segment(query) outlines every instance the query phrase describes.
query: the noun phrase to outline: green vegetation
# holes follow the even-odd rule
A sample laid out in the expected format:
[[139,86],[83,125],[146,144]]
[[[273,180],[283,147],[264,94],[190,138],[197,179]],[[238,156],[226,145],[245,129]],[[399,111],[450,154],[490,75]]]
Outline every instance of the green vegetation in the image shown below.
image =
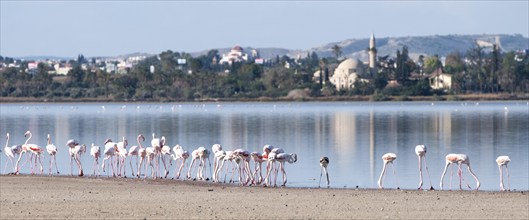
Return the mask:
[[[329,77],[341,54],[341,48],[336,45],[333,49],[334,57],[319,58],[316,53],[310,53],[303,59],[295,61],[286,56],[278,57],[262,65],[247,62],[235,63],[231,65],[215,63],[219,58],[217,51],[213,50],[205,55],[193,57],[186,53],[165,51],[156,56],[146,58],[128,70],[126,74],[108,73],[97,66],[94,59],[88,60],[81,55],[75,60],[67,61],[73,68],[64,76],[48,74],[54,68],[45,63],[39,63],[36,70],[28,71],[28,63],[10,58],[0,56],[0,62],[6,64],[18,62],[20,67],[4,67],[0,72],[0,97],[22,97],[54,100],[77,99],[87,99],[113,101],[186,101],[209,100],[266,100],[287,97],[290,91],[300,89],[307,92],[302,94],[315,98],[331,97],[332,101],[357,96],[369,96],[368,100],[376,101],[395,100],[409,100],[416,96],[430,96],[436,100],[441,100],[440,96],[449,95],[447,100],[457,100],[459,95],[471,93],[512,93],[527,94],[529,90],[529,55],[512,52],[500,53],[495,47],[490,53],[476,45],[463,55],[459,51],[448,54],[444,68],[438,56],[425,57],[421,56],[419,62],[415,63],[408,56],[408,49],[405,45],[397,54],[395,60],[380,56],[378,70],[368,82],[357,81],[352,89],[337,91],[329,81]],[[440,68],[453,76],[452,89],[440,91],[431,89],[427,77],[413,77],[413,73],[431,73]],[[313,73],[319,70],[324,77],[313,80]],[[178,64],[178,59],[185,59],[187,64]],[[397,86],[390,86],[389,81],[396,81]],[[287,61],[291,68],[284,68]]]

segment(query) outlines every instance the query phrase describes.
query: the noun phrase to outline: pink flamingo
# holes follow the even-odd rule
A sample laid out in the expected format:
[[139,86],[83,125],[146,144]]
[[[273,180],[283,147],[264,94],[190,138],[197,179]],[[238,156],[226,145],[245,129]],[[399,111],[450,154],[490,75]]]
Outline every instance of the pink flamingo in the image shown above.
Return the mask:
[[497,163],[499,168],[500,176],[500,189],[501,191],[505,191],[504,185],[503,183],[503,179],[502,166],[505,166],[505,168],[507,175],[507,180],[508,186],[507,191],[510,191],[510,185],[508,169],[508,163],[510,162],[510,158],[507,156],[499,156],[496,160]]
[[380,177],[378,181],[378,185],[380,189],[383,189],[383,177],[386,173],[386,168],[388,163],[391,164],[395,178],[397,186],[397,189],[399,189],[397,179],[393,162],[397,157],[395,153],[387,153],[382,156],[383,162],[384,163],[382,171]]
[[[167,145],[163,145],[160,152],[162,160],[164,163],[165,165],[166,157],[169,157],[169,167],[172,166],[172,162],[171,157],[172,153],[171,151],[171,147]],[[165,177],[166,179],[169,173],[169,169],[167,169],[165,173],[164,179]]]
[[50,157],[49,175],[51,175],[53,161],[54,163],[55,161],[56,173],[59,174],[58,168],[56,163],[56,159],[57,147],[53,144],[51,142],[51,138],[49,133],[47,136],[47,145],[46,147],[47,151],[51,158]]
[[[480,186],[480,183],[478,178],[472,171],[470,165],[469,157],[467,155],[463,154],[449,154],[445,157],[446,163],[446,165],[441,178],[440,185],[441,191],[443,188],[443,180],[447,170],[448,166],[449,166],[454,163],[458,163],[458,175],[460,180],[459,183],[460,190],[462,190],[461,184],[462,180],[462,164],[466,164],[468,169],[470,173],[475,179],[477,183],[476,190],[478,190]],[[467,184],[467,188],[471,189],[471,187]],[[450,180],[450,188],[452,188],[451,185],[452,180],[451,182]],[[452,178],[453,172],[452,171],[451,174],[452,172],[451,176]]]
[[147,162],[151,168],[151,175],[153,179],[156,179],[158,177],[157,172],[158,172],[154,165],[153,164],[153,160],[155,159],[155,155],[156,155],[155,151],[153,147],[148,147],[145,149],[146,159],[147,157]]
[[[40,174],[42,174],[43,170],[43,166],[40,157],[41,151],[42,153],[41,147],[35,144],[28,144],[28,143],[32,136],[31,132],[29,130],[24,134],[25,138],[27,136],[29,136],[25,143],[22,147],[23,149],[23,154],[25,152],[29,152],[33,154],[31,155],[35,155],[35,159],[34,166],[36,170],[36,166],[37,158],[40,164]],[[19,172],[18,167],[22,154],[22,153],[21,153],[18,160],[16,165],[17,169],[15,173],[17,174]],[[31,165],[31,174],[34,174],[33,167],[33,165]]]
[[[217,171],[216,177],[219,177],[219,174],[223,167],[226,161],[228,161],[229,162],[226,168],[226,172],[225,173],[223,182],[225,183],[229,172],[230,164],[231,166],[232,175],[229,182],[230,184],[231,182],[232,184],[235,173],[235,169],[239,170],[238,169],[239,163],[240,162],[240,158],[235,155],[234,151],[225,151],[225,154],[221,162]],[[237,166],[237,168],[234,167],[236,166],[232,164],[235,163]]]
[[327,181],[327,186],[328,188],[330,183],[329,178],[329,176],[327,171],[327,167],[329,163],[329,158],[325,156],[321,158],[319,162],[322,169],[320,171],[320,175],[319,188],[321,184],[322,173],[324,173],[321,171],[324,171],[326,175]]
[[[111,166],[112,170],[112,176],[114,177],[116,176],[114,168],[113,157],[115,156],[117,148],[117,144],[111,141],[113,140],[109,139],[106,139],[104,143],[105,148],[103,154],[104,152],[105,157],[102,162],[102,169],[104,173],[105,171],[105,160],[106,162],[109,158],[110,159],[109,164]],[[110,173],[107,174],[110,176]]]
[[423,181],[422,168],[422,158],[424,158],[424,162],[429,180],[430,182],[430,190],[434,190],[433,186],[432,185],[430,176],[427,165],[426,161],[426,157],[427,149],[425,145],[418,145],[415,147],[415,151],[418,157],[419,166],[420,180],[420,181],[418,189],[421,190],[422,190]]
[[86,151],[86,147],[83,143],[83,145],[81,145],[74,139],[69,139],[66,144],[69,148],[70,162],[70,175],[72,175],[72,159],[76,162],[78,166],[79,172],[78,176],[82,176],[84,175],[82,165],[80,159],[81,154],[85,152]]
[[292,154],[282,153],[275,153],[277,154],[272,154],[268,157],[272,159],[271,160],[279,162],[279,167],[280,168],[276,169],[276,177],[274,183],[274,187],[276,187],[276,183],[278,174],[277,173],[279,169],[281,170],[283,179],[283,184],[280,186],[286,186],[287,181],[287,177],[286,172],[284,168],[285,166],[285,162],[287,162],[291,164],[296,162],[297,160],[297,154],[293,153]]
[[[137,141],[138,145],[133,146],[129,149],[128,154],[127,156],[131,157],[135,156],[136,158],[136,166],[138,167],[138,171],[136,176],[139,177],[140,175],[140,166],[142,165],[138,165],[139,153],[140,149],[142,149],[143,148],[140,141],[145,141],[145,139],[143,135],[141,134],[139,134],[137,138]],[[132,157],[129,161],[129,162],[131,169],[131,175],[135,177],[134,172],[132,164]],[[143,159],[145,157],[142,157],[142,161]]]
[[99,165],[98,161],[101,153],[100,152],[100,148],[99,146],[95,146],[93,142],[91,145],[90,154],[93,158],[94,156],[94,163],[92,168],[93,172],[93,174],[91,175],[95,176],[96,174],[96,168],[97,170],[97,176],[99,176],[100,175],[99,168],[98,164]]
[[177,172],[177,167],[175,167],[175,171],[173,179],[179,179],[181,172],[185,164],[185,162],[189,157],[189,153],[183,149],[183,147],[177,144],[177,145],[173,147],[173,154],[171,154],[172,159],[176,161],[178,160],[182,160]]

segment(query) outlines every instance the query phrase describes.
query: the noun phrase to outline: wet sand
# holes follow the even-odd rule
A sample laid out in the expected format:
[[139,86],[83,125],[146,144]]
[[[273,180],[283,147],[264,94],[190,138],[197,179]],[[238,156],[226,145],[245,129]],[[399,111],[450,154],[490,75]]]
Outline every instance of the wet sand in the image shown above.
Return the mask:
[[19,175],[0,176],[0,219],[189,219],[387,219],[529,219],[529,197],[527,191],[509,192],[467,191],[433,191],[399,190],[300,188],[241,187],[233,185],[193,181],[136,179],[99,178],[58,176],[54,177]]

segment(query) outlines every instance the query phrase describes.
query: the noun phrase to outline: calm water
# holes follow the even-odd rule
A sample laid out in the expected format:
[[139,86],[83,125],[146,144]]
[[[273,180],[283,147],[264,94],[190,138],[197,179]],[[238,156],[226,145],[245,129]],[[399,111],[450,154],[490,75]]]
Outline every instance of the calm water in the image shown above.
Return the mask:
[[[511,159],[509,166],[512,189],[528,190],[529,108],[527,101],[514,102],[406,102],[384,103],[356,102],[288,103],[221,103],[123,104],[98,103],[93,104],[0,104],[0,131],[4,136],[6,132],[12,133],[9,145],[25,143],[24,132],[29,129],[34,134],[30,142],[45,147],[46,135],[50,132],[53,142],[59,147],[58,160],[61,174],[68,174],[69,159],[65,142],[73,137],[88,146],[92,143],[102,146],[106,137],[118,141],[124,136],[129,140],[129,146],[137,145],[135,138],[141,132],[147,139],[144,145],[150,144],[152,132],[166,137],[169,146],[179,144],[189,151],[200,146],[210,147],[217,142],[226,150],[241,148],[251,151],[261,151],[263,145],[268,144],[283,148],[287,153],[298,153],[298,163],[287,164],[288,186],[314,187],[318,185],[320,171],[319,158],[327,155],[330,159],[329,169],[332,187],[348,187],[375,188],[382,166],[381,155],[393,151],[398,157],[395,163],[399,187],[414,190],[418,184],[417,157],[414,152],[414,146],[424,143],[428,148],[427,160],[434,187],[439,189],[439,181],[445,164],[444,156],[449,153],[466,153],[470,158],[471,166],[481,181],[483,190],[499,190],[499,173],[495,160],[499,155],[509,155]],[[91,173],[92,158],[87,153],[81,157],[86,174]],[[384,183],[386,187],[397,187],[390,168]],[[464,179],[474,188],[475,182],[464,168]],[[6,156],[2,152],[0,172],[5,173]],[[43,155],[43,162],[47,174],[48,155]],[[430,186],[425,172],[425,188]],[[449,186],[449,178],[445,178],[445,188]],[[29,173],[27,165],[20,172]],[[10,164],[6,172],[13,171]],[[454,176],[454,188],[458,187]]]

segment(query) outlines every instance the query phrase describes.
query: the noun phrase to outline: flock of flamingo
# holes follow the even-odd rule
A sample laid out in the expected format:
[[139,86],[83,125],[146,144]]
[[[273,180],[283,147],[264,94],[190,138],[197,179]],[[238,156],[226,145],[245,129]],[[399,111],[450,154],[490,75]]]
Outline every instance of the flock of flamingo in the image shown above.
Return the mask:
[[[252,185],[277,186],[277,179],[280,169],[282,173],[283,182],[281,186],[285,186],[287,182],[287,176],[285,170],[285,163],[296,163],[297,155],[293,153],[289,154],[282,149],[267,145],[263,146],[263,152],[252,152],[242,149],[238,149],[231,151],[225,151],[220,144],[215,144],[211,147],[211,151],[204,147],[200,147],[192,151],[191,154],[178,144],[172,148],[166,144],[166,140],[164,136],[157,138],[153,132],[150,147],[143,147],[142,143],[146,138],[140,133],[136,139],[138,144],[127,149],[128,143],[124,136],[120,142],[114,142],[110,139],[104,140],[104,149],[91,143],[90,154],[94,159],[91,176],[100,176],[99,163],[99,158],[104,157],[101,166],[102,170],[113,177],[126,177],[126,158],[130,156],[129,163],[131,175],[136,177],[147,176],[147,168],[150,168],[150,175],[153,179],[160,178],[167,178],[169,174],[167,166],[167,159],[172,166],[172,161],[180,161],[180,165],[175,167],[173,179],[179,179],[187,160],[191,155],[191,161],[186,175],[186,179],[210,181],[210,179],[205,172],[207,159],[209,164],[211,180],[215,182],[221,182],[222,170],[226,166],[222,182],[226,183],[228,174],[231,173],[228,183],[235,182],[234,176],[237,175],[239,185]],[[31,174],[36,174],[37,161],[40,165],[40,174],[43,174],[43,166],[40,157],[44,149],[38,145],[29,143],[32,132],[28,131],[23,135],[27,138],[24,144],[9,146],[9,133],[6,134],[6,144],[4,150],[6,156],[10,160],[14,170],[13,174],[18,174],[20,170],[20,162],[23,154],[28,153],[26,160],[30,162]],[[466,165],[470,173],[476,181],[476,191],[480,186],[479,179],[471,169],[469,157],[464,154],[448,154],[445,158],[446,164],[441,177],[440,187],[443,191],[443,180],[449,166],[453,164],[458,164],[459,187],[462,191],[462,164]],[[84,175],[80,158],[82,154],[86,152],[86,146],[73,139],[67,141],[68,150],[70,158],[70,175],[72,175],[72,160],[76,163],[79,171],[78,176]],[[509,156],[499,156],[496,160],[500,173],[500,191],[510,190],[508,167],[510,160]],[[427,150],[425,145],[416,145],[415,152],[418,157],[419,173],[420,180],[418,189],[422,191],[423,181],[422,169],[423,161],[429,178],[430,190],[434,190],[426,162],[426,156]],[[398,186],[395,170],[393,163],[398,156],[394,153],[387,153],[382,156],[383,164],[382,172],[377,183],[380,189],[383,189],[383,178],[386,173],[387,164],[391,164],[395,177],[396,185]],[[57,147],[51,141],[50,133],[47,138],[46,152],[50,155],[49,176],[55,163],[55,173],[59,174],[56,162]],[[329,175],[327,169],[329,162],[329,158],[324,156],[319,160],[321,168],[319,187],[321,186],[321,178],[325,172],[327,188],[330,184]],[[507,174],[507,189],[503,183],[503,165]],[[197,163],[196,177],[192,177],[195,163]],[[262,163],[266,163],[266,171],[263,176]],[[211,168],[210,155],[213,156],[213,169]],[[250,164],[251,159],[255,162],[253,171]],[[135,156],[137,165],[133,166],[132,161]],[[105,170],[107,163],[112,172]],[[14,159],[16,155],[19,155],[15,165]],[[452,189],[451,181],[450,179],[450,189]],[[7,161],[4,172],[7,168]],[[161,171],[163,164],[163,174]],[[451,172],[453,177],[453,168]],[[471,189],[470,185],[466,186]]]

